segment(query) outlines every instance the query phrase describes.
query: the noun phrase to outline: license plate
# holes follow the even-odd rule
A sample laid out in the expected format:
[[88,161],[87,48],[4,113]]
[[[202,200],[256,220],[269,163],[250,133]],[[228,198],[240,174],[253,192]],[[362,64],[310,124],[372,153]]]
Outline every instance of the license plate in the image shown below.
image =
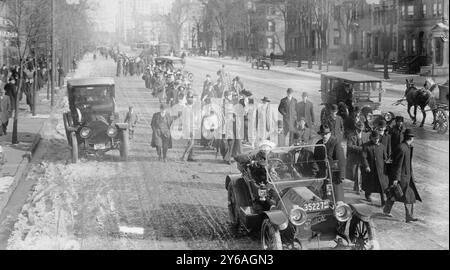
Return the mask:
[[312,212],[321,211],[329,208],[329,202],[327,201],[323,201],[321,202],[317,202],[307,203],[303,206],[305,211],[310,212]]
[[95,144],[94,146],[94,150],[105,150],[106,149],[106,145],[104,144]]

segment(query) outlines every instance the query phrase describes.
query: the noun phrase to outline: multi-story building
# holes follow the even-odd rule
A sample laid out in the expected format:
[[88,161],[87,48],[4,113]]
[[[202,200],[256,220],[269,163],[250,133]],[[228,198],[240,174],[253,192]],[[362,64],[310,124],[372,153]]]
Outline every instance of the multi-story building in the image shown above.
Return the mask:
[[9,65],[14,64],[12,55],[16,55],[16,49],[12,47],[13,40],[17,38],[17,33],[10,32],[10,22],[7,18],[8,14],[8,7],[6,3],[0,0],[0,66],[4,64]]
[[119,0],[119,10],[116,21],[116,32],[119,38],[120,39],[125,42],[145,42],[157,44],[162,39],[164,39],[164,24],[162,23],[161,16],[168,13],[171,6],[172,0],[161,1],[157,0]]

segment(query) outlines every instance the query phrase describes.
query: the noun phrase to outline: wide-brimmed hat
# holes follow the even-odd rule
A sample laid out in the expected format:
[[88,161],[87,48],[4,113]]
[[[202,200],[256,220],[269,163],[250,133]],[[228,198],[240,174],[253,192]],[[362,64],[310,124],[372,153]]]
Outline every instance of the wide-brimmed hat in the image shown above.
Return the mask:
[[244,90],[241,91],[241,95],[246,97],[250,97],[253,96],[253,93],[249,91],[244,89]]
[[359,121],[355,123],[355,129],[360,130],[364,130],[365,128],[364,122],[363,124],[361,121]]
[[320,135],[325,135],[331,133],[331,129],[326,125],[322,125],[321,124],[320,129],[318,133]]
[[262,102],[266,102],[270,103],[271,102],[269,98],[268,97],[264,97],[262,100]]
[[411,129],[406,129],[404,133],[404,137],[407,138],[414,138],[415,136],[415,135]]

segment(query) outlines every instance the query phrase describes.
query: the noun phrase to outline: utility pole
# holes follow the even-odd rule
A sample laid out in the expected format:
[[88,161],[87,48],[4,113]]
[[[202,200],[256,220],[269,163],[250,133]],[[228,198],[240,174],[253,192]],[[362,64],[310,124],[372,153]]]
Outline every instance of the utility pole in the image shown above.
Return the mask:
[[56,34],[54,33],[56,32],[55,25],[55,13],[56,15],[55,8],[55,0],[52,0],[51,9],[51,25],[52,29],[51,48],[51,55],[52,53],[51,60],[52,60],[51,69],[52,74],[51,77],[51,107],[53,108],[55,104],[54,99],[55,91],[56,71],[56,57],[55,38]]

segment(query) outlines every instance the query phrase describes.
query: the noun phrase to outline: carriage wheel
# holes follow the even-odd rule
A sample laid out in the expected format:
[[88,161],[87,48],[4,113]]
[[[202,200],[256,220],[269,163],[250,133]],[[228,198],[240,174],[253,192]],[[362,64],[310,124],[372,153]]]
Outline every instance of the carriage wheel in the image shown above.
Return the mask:
[[435,128],[437,130],[439,134],[445,134],[448,130],[448,123],[449,121],[447,113],[442,109],[438,109],[436,113],[436,117]]

